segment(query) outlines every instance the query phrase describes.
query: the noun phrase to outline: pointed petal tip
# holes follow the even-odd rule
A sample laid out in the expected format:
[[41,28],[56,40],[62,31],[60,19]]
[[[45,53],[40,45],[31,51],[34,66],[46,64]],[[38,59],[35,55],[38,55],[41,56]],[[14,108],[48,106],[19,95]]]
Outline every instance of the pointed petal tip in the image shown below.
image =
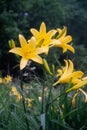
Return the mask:
[[43,20],[41,24],[45,24],[45,22]]
[[23,70],[26,66],[28,62],[28,61],[29,60],[22,58],[20,62],[20,70]]
[[20,34],[19,33],[19,37],[22,37],[24,35]]

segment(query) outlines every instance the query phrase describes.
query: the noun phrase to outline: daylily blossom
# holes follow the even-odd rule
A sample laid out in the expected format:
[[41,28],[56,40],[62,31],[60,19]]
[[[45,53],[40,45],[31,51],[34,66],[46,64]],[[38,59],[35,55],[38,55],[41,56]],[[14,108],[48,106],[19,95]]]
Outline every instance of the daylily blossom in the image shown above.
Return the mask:
[[72,101],[71,102],[73,107],[75,107],[76,103],[76,98],[79,92],[78,90],[72,97]]
[[83,101],[87,102],[87,93],[81,89],[78,90],[83,93],[85,97],[85,100]]
[[62,29],[57,28],[59,29],[57,29],[58,33],[58,35],[56,39],[54,39],[53,45],[57,47],[59,47],[63,49],[63,53],[67,51],[68,50],[74,53],[75,52],[74,48],[70,45],[67,43],[70,43],[72,41],[72,37],[69,35],[67,35],[67,28],[65,27]]
[[68,92],[66,93],[73,91],[73,90],[77,90],[83,87],[87,84],[87,77],[83,77],[81,80],[72,87],[65,91]]
[[81,79],[81,77],[82,77],[84,73],[81,71],[74,71],[74,66],[72,61],[70,60],[64,60],[65,62],[65,66],[60,69],[57,70],[57,75],[55,76],[60,77],[57,82],[54,83],[54,86],[60,83],[67,83],[72,82],[70,83],[74,84],[78,83]]
[[23,98],[22,97],[16,88],[17,87],[12,86],[11,89],[11,95],[12,93],[15,97],[16,95],[17,101],[19,101]]
[[37,46],[40,47],[45,47],[45,49],[47,50],[47,54],[49,50],[49,46],[51,42],[52,38],[55,34],[57,31],[55,30],[54,29],[47,32],[46,31],[46,26],[44,22],[42,22],[40,28],[40,30],[39,31],[33,28],[30,29],[31,32],[36,39],[37,43]]
[[81,92],[84,96],[85,100],[84,98],[84,101],[87,102],[87,94],[84,90],[80,89],[78,89],[75,93],[72,98],[72,106],[75,107],[76,103],[76,99],[77,95]]
[[27,106],[31,108],[32,106],[32,102],[35,100],[31,98],[25,98],[25,103],[27,103]]
[[12,81],[12,77],[9,75],[8,74],[5,78],[5,81],[8,83]]
[[45,48],[40,48],[38,47],[37,49],[36,45],[36,41],[34,37],[33,37],[27,42],[25,38],[24,39],[23,35],[19,35],[19,39],[21,46],[22,47],[16,47],[12,48],[9,52],[14,53],[21,56],[22,57],[20,63],[20,69],[22,70],[27,64],[29,60],[32,60],[41,64],[43,63],[42,60],[42,58],[37,54],[40,54],[44,52],[46,52]]
[[3,83],[3,80],[0,76],[0,83]]

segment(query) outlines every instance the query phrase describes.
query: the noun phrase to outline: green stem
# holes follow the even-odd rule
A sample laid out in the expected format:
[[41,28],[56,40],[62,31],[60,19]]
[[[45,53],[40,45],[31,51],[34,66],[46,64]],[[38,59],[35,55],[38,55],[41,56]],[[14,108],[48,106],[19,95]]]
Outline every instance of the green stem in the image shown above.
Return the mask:
[[[42,98],[41,111],[41,116],[40,114],[41,118],[41,123],[40,130],[45,130],[45,118],[44,113],[45,115],[44,110],[44,87],[43,85],[42,92]],[[43,116],[44,116],[44,117],[43,118]]]
[[[27,112],[25,103],[25,99],[23,94],[22,92],[21,96],[22,94],[22,102],[25,115],[27,115]],[[20,86],[23,93],[23,91],[23,73],[24,72],[20,71]],[[31,130],[29,128],[29,123],[27,117],[25,117],[26,124],[27,126],[27,130]]]
[[41,110],[41,114],[45,111],[43,110],[44,104],[44,87],[43,85],[42,92],[42,103]]
[[62,94],[58,96],[50,102],[47,104],[47,110],[46,113],[48,110],[50,105],[56,101],[57,101],[57,99],[63,95],[65,95],[65,92],[63,93]]
[[49,102],[51,94],[51,91],[52,87],[50,87],[49,93],[46,105],[46,113],[47,113],[49,106]]

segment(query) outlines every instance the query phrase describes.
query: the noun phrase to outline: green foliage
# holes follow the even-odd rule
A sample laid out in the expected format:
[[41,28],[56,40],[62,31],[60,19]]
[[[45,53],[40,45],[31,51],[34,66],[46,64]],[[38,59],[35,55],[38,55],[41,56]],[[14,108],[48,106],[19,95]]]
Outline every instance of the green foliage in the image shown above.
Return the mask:
[[[78,69],[82,69],[80,70],[85,71],[85,75],[87,72],[87,58],[86,47],[83,45],[78,45],[80,46],[76,46],[76,52],[74,56],[76,57],[73,58],[74,64],[75,62],[75,67]],[[79,61],[79,65],[78,64]],[[78,66],[80,65],[80,67]]]
[[[87,129],[87,114],[86,116],[87,110],[87,103],[84,102],[84,98],[82,94],[79,94],[75,101],[74,107],[72,104],[72,99],[74,92],[67,94],[64,93],[67,86],[61,85],[60,85],[56,88],[55,88],[52,86],[53,82],[53,77],[49,76],[46,72],[44,72],[45,78],[43,82],[40,82],[36,76],[36,81],[31,82],[28,84],[23,84],[23,86],[24,90],[22,91],[19,85],[20,84],[15,84],[12,82],[7,84],[4,82],[0,84],[0,128],[2,130],[6,129],[9,130],[16,130],[14,129],[21,130],[27,130],[26,121],[25,119],[26,117],[29,123],[30,130],[39,130],[40,128],[41,123],[40,118],[42,102],[43,101],[39,100],[39,97],[42,97],[42,89],[44,88],[43,108],[43,112],[46,112],[46,130],[56,130],[54,129],[61,130],[77,130],[75,129],[82,130],[80,129],[85,130]],[[26,100],[26,98],[28,98],[33,99],[31,107],[28,106],[27,102],[25,102],[27,112],[25,115],[23,107],[22,100],[16,100],[17,98],[18,97],[14,95],[11,90],[12,86],[16,87],[18,92],[24,96]]]

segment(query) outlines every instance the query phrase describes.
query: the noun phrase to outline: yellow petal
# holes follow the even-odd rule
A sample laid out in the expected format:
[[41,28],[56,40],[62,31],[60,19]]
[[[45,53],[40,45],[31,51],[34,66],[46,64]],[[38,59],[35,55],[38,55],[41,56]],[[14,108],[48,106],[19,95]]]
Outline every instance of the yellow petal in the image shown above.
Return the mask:
[[28,62],[28,60],[23,58],[22,58],[20,62],[20,70],[24,69],[26,66]]
[[33,36],[29,41],[28,44],[28,48],[26,49],[30,49],[28,50],[33,51],[36,47],[36,40]]
[[67,49],[74,53],[75,53],[75,49],[70,45],[67,45]]
[[38,39],[39,33],[36,29],[32,28],[33,29],[30,29],[31,32],[37,40],[37,37]]
[[84,73],[81,71],[76,71],[72,73],[72,77],[77,78],[81,78],[82,77]]
[[80,91],[84,94],[85,98],[85,102],[87,102],[87,93],[81,89],[78,90]]
[[47,34],[48,37],[51,38],[53,37],[51,36],[54,36],[57,31],[55,30],[50,30]]
[[76,96],[78,95],[78,91],[73,95],[72,100],[71,102],[73,107],[75,107],[76,103]]
[[69,64],[68,62],[68,68],[67,73],[72,73],[74,68],[73,63],[71,60],[68,60]]
[[49,47],[47,46],[43,46],[45,47],[37,48],[35,51],[36,54],[48,53],[49,49]]
[[19,39],[21,46],[21,47],[25,47],[27,44],[27,42],[23,35],[19,34]]
[[62,29],[58,28],[57,29],[58,33],[60,34],[62,31]]
[[77,81],[78,80],[79,82],[79,78],[81,78],[83,74],[81,71],[77,71],[69,74],[64,74],[64,75],[60,77],[59,82],[62,83],[67,83],[72,82],[74,85]]
[[84,81],[85,80],[86,81],[87,80],[87,76],[85,77],[83,77],[82,80]]
[[30,56],[30,59],[38,63],[43,64],[42,59],[40,56],[33,54]]
[[80,82],[81,80],[81,78],[74,78],[74,76],[71,80],[73,81],[70,81],[74,84],[76,84]]
[[59,32],[59,34],[57,38],[58,39],[62,37],[63,39],[65,37],[67,32],[67,27],[66,29],[65,25],[63,29],[59,29],[58,27],[57,31]]
[[44,22],[43,21],[40,27],[40,33],[46,33],[46,26]]
[[63,75],[67,73],[68,67],[68,61],[66,60],[64,60],[65,64],[64,72]]
[[72,37],[68,35],[69,36],[67,36],[63,38],[61,36],[61,39],[59,39],[61,43],[66,43],[66,44],[72,41]]
[[62,75],[64,71],[63,70],[63,66],[62,69],[58,69],[57,72],[59,73],[55,76],[58,77]]
[[71,91],[76,90],[82,87],[87,84],[87,78],[83,79],[85,80],[82,80],[71,88],[65,91],[67,92],[67,93]]
[[22,52],[21,48],[17,47],[13,48],[8,52],[14,53],[18,55],[22,56]]
[[67,50],[67,48],[63,46],[62,50],[63,48],[63,52],[64,54]]
[[69,50],[74,53],[75,51],[75,50],[72,46],[67,44],[69,42],[65,43],[63,40],[63,38],[60,42],[60,40],[55,40],[51,42],[52,45],[63,49],[63,53],[64,53],[68,50]]

